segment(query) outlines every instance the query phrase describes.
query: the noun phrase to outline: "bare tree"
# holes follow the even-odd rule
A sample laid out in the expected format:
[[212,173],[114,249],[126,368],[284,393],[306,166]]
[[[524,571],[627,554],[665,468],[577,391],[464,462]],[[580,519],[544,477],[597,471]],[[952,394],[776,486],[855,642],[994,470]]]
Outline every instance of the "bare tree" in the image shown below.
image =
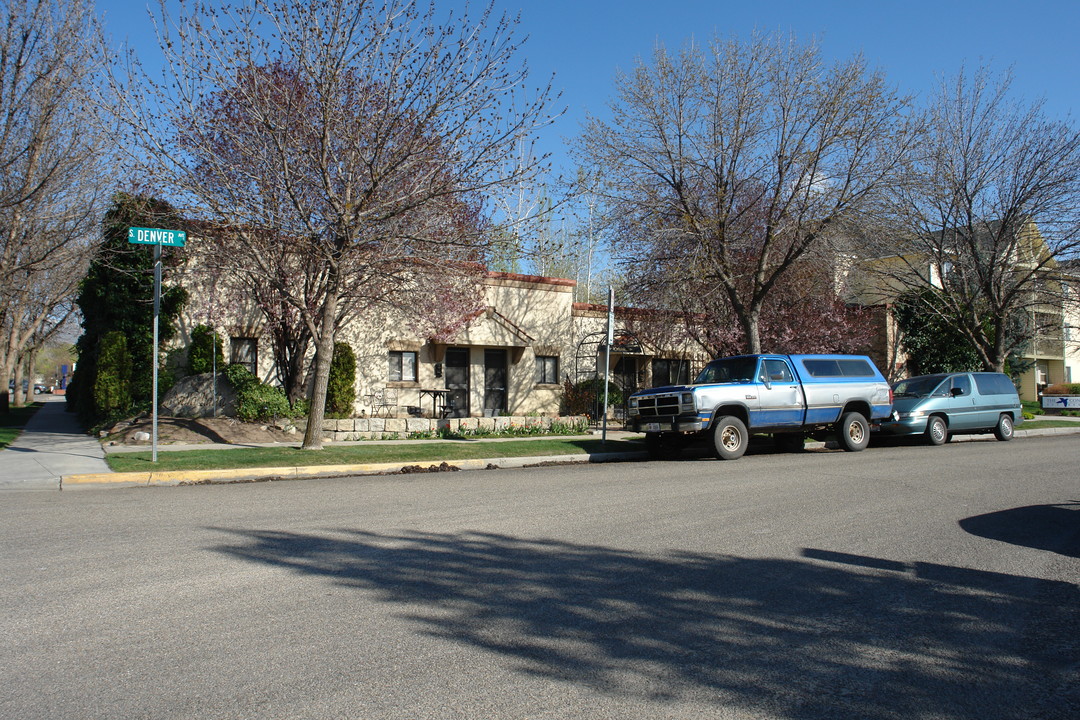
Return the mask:
[[582,160],[604,181],[605,211],[613,223],[615,250],[642,288],[641,277],[648,275],[652,287],[666,286],[663,297],[681,299],[679,307],[692,313],[715,306],[737,323],[745,350],[762,350],[761,316],[771,294],[779,290],[780,281],[841,222],[865,210],[879,193],[894,182],[916,137],[907,115],[908,101],[896,95],[880,72],[870,72],[861,56],[829,66],[816,45],[800,45],[794,38],[755,36],[748,42],[715,38],[706,46],[690,43],[673,56],[660,46],[650,60],[617,77],[610,122],[591,118],[577,146]]
[[[407,1],[325,0],[251,0],[229,5],[201,2],[182,3],[179,17],[171,17],[162,2],[158,27],[168,78],[159,82],[144,74],[128,84],[128,112],[145,154],[158,162],[156,177],[168,179],[170,194],[190,216],[222,229],[237,266],[260,274],[297,311],[314,342],[315,368],[305,449],[321,448],[321,421],[335,333],[347,318],[361,312],[428,307],[432,314],[412,313],[417,322],[449,330],[447,287],[456,276],[463,287],[474,281],[486,225],[462,220],[490,192],[537,171],[536,163],[506,172],[505,158],[543,122],[551,91],[526,87],[527,69],[518,63],[513,19],[495,16],[490,6],[474,19],[463,13],[439,22],[434,7],[424,10]],[[304,282],[293,284],[271,266],[272,248],[284,245],[304,257]],[[425,285],[430,277],[440,280],[442,288]]]
[[884,278],[882,285],[890,295],[907,289],[910,301],[922,301],[922,311],[955,324],[970,341],[986,369],[1001,371],[1007,359],[1047,333],[1061,341],[1064,288],[1059,263],[1080,254],[1080,131],[1073,123],[1046,118],[1040,101],[1031,103],[1012,98],[1010,74],[996,77],[984,67],[973,74],[963,72],[941,83],[927,105],[927,133],[923,149],[907,171],[912,182],[897,186],[892,210],[897,232],[885,236],[878,254],[891,256],[888,262],[874,262],[869,267]]
[[99,234],[99,222],[107,185],[107,141],[98,113],[100,72],[106,59],[100,26],[89,1],[31,0],[27,2],[3,2],[0,17],[0,377],[9,378],[20,358],[28,357],[65,317]]

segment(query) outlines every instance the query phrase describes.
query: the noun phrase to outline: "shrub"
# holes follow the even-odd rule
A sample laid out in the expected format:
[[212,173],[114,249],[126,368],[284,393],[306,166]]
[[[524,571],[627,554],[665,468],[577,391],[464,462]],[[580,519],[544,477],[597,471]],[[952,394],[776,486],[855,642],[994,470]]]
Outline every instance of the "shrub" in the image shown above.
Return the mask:
[[127,336],[121,331],[111,331],[102,335],[97,360],[97,370],[93,383],[93,400],[97,415],[102,418],[107,418],[128,410],[131,406],[131,361],[127,345]]
[[[593,378],[576,383],[572,383],[568,378],[564,383],[564,392],[562,404],[562,414],[579,416],[583,415],[594,419],[600,415],[604,391],[604,382],[602,378]],[[608,388],[608,406],[621,406],[624,402],[623,395],[619,387],[609,381]]]
[[325,412],[328,417],[335,418],[350,417],[353,412],[356,395],[355,387],[356,367],[356,360],[354,352],[349,344],[342,342],[337,342],[334,346],[327,389],[325,405]]
[[216,355],[216,367],[220,369],[224,367],[223,341],[220,335],[216,335],[213,329],[205,325],[200,324],[191,330],[191,343],[188,349],[188,369],[190,374],[194,375],[212,372],[214,368],[214,355]]
[[1042,394],[1048,396],[1071,395],[1080,395],[1080,383],[1056,383],[1045,388]]
[[237,393],[237,418],[245,422],[267,421],[279,417],[291,417],[291,408],[283,391],[270,385],[258,382]]
[[308,417],[310,410],[310,401],[306,398],[299,398],[292,402],[292,417],[297,418]]
[[267,421],[280,417],[292,417],[292,411],[287,398],[282,390],[261,382],[242,365],[229,365],[225,371],[225,375],[236,394],[237,418],[245,422]]
[[228,366],[225,370],[225,377],[235,391],[239,392],[251,384],[258,382],[257,378],[252,374],[242,365],[234,364]]

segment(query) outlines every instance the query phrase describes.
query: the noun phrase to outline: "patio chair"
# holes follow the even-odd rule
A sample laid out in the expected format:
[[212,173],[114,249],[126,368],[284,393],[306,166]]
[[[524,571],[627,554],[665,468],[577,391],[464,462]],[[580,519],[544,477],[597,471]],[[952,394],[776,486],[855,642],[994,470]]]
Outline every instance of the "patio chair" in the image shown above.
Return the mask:
[[374,417],[393,417],[396,413],[398,405],[398,400],[396,391],[385,389],[377,396]]

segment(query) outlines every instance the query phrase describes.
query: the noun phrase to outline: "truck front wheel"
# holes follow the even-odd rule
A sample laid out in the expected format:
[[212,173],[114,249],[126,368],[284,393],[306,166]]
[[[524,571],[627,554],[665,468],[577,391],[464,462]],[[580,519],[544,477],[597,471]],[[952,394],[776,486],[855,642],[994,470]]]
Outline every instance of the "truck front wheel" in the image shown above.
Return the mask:
[[843,450],[851,452],[861,451],[866,448],[869,442],[870,434],[869,424],[863,415],[858,412],[848,412],[841,416],[837,432],[839,444]]
[[732,460],[737,459],[745,453],[748,445],[749,436],[746,426],[739,418],[732,416],[722,416],[716,422],[713,429],[713,439],[715,454],[720,460]]

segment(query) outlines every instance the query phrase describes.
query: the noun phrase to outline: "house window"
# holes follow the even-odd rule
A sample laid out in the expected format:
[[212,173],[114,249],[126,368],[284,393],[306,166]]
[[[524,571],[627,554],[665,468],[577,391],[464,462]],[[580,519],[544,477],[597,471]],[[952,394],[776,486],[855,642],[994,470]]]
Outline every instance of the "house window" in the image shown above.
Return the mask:
[[230,363],[244,366],[252,375],[257,375],[257,354],[258,342],[257,338],[245,337],[230,337]]
[[689,361],[684,359],[657,359],[652,360],[652,381],[653,387],[660,387],[672,385],[682,385],[689,384]]
[[536,356],[536,380],[537,384],[558,384],[559,380],[558,363],[558,356]]
[[389,351],[389,381],[417,382],[417,353],[413,351]]

